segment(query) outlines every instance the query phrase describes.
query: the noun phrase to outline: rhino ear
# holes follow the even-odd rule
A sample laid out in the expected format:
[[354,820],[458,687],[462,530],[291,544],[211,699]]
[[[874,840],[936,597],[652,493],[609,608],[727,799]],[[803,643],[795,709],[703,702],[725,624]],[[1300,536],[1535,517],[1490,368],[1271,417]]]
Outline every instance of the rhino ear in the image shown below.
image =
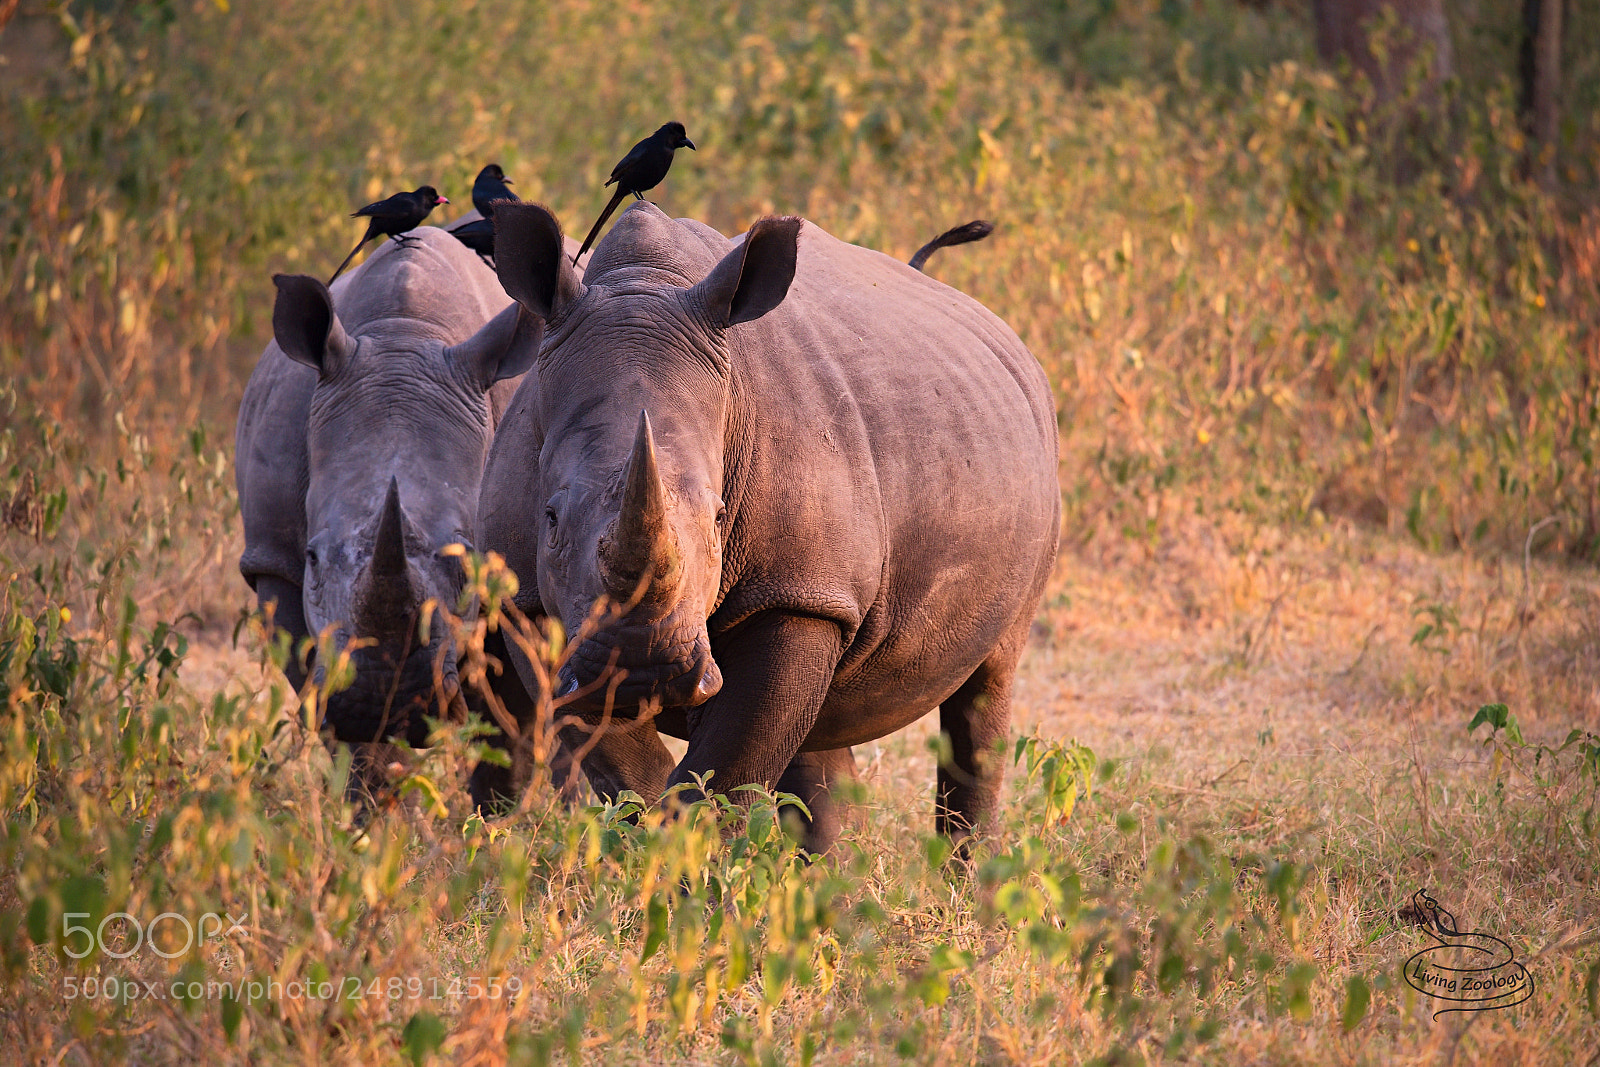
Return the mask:
[[540,319],[548,321],[582,296],[584,289],[573,265],[566,255],[560,225],[553,213],[542,204],[498,203],[494,214],[496,267],[500,281],[507,294]]
[[492,319],[473,336],[460,344],[445,348],[445,358],[460,366],[470,379],[479,383],[485,389],[498,381],[524,374],[535,363],[544,331],[544,321],[514,301]]
[[795,274],[801,218],[793,216],[759,219],[747,233],[743,243],[725,256],[705,278],[690,290],[715,326],[725,327],[760,318],[778,306],[785,297]]
[[273,280],[278,290],[273,313],[273,328],[276,341],[288,357],[316,369],[324,379],[332,374],[354,349],[354,343],[345,331],[337,316],[329,290],[320,280],[306,275],[275,274]]

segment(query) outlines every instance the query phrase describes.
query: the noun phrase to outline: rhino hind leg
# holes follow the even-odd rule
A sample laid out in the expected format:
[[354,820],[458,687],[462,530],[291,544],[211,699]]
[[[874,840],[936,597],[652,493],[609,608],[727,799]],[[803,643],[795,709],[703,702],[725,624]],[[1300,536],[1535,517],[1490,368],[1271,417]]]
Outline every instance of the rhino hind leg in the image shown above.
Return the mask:
[[937,769],[935,828],[956,843],[958,855],[965,855],[970,837],[987,829],[997,806],[1004,770],[1002,748],[1010,727],[1013,680],[1028,630],[1016,628],[951,696],[940,705],[940,726],[949,746]]
[[815,855],[825,855],[833,848],[842,827],[842,813],[844,798],[838,795],[838,785],[856,781],[856,764],[850,747],[832,750],[797,753],[774,787],[775,792],[791,793],[803,802],[810,813],[809,818],[797,809],[786,806],[783,810],[783,822],[798,824],[803,848]]

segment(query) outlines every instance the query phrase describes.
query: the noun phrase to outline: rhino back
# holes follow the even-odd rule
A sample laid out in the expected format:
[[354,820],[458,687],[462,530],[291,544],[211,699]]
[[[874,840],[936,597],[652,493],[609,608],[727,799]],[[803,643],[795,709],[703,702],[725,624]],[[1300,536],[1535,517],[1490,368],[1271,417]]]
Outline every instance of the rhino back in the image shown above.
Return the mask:
[[714,624],[726,629],[753,611],[779,608],[834,618],[845,630],[848,648],[835,676],[837,699],[896,699],[926,708],[948,696],[1023,611],[1031,613],[1053,562],[1059,521],[1056,426],[1051,392],[1041,367],[1009,327],[975,300],[879,253],[842,242],[808,223],[802,231],[796,278],[779,310],[732,333],[738,433],[748,441],[747,468],[739,473],[737,543],[728,554],[738,573],[725,576],[725,597]]
[[334,287],[335,306],[347,332],[357,336],[397,320],[409,331],[436,336],[447,344],[461,343],[510,303],[493,270],[475,253],[442,228],[429,226],[411,230],[409,243],[385,242],[349,277],[348,285]]

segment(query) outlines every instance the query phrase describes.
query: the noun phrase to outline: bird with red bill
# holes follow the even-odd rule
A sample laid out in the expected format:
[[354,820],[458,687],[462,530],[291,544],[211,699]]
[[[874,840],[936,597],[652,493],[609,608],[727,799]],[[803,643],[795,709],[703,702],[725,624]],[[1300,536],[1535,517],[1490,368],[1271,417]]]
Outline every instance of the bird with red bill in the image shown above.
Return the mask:
[[413,191],[397,193],[383,200],[369,204],[352,213],[351,218],[365,217],[369,219],[366,233],[336,270],[328,282],[330,286],[365,244],[378,236],[387,236],[404,243],[406,234],[422,223],[435,206],[450,203],[432,185],[424,185]]

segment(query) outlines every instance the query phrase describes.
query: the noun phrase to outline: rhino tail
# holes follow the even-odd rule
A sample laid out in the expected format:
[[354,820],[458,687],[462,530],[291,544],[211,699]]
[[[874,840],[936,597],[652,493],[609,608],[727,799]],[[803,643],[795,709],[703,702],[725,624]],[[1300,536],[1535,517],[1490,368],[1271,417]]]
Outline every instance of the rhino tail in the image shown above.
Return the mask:
[[979,219],[962,224],[944,232],[920,248],[909,261],[909,266],[921,272],[932,254],[941,248],[978,241],[988,237],[994,229],[993,223],[986,220]]

